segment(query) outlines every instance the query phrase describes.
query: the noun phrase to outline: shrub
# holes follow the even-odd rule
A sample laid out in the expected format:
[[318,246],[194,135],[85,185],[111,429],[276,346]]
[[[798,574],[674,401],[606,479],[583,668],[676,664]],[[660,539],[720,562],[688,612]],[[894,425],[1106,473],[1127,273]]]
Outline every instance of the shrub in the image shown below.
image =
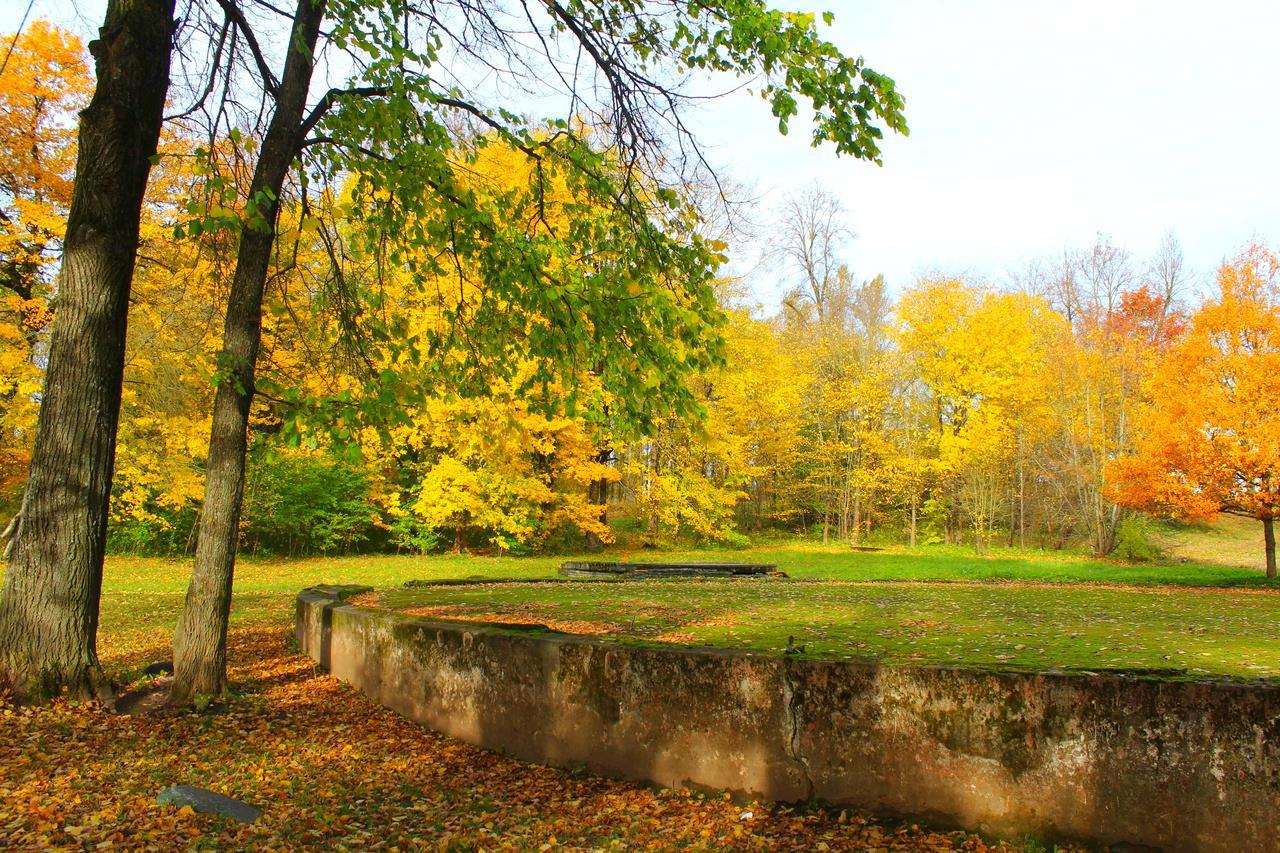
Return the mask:
[[1160,558],[1160,550],[1153,540],[1153,533],[1151,521],[1145,517],[1131,516],[1123,520],[1117,535],[1117,544],[1111,555],[1117,559],[1132,562],[1149,562]]
[[284,555],[325,554],[354,551],[374,535],[378,510],[369,497],[369,483],[362,472],[329,457],[264,452],[253,454],[247,476],[241,528],[242,547],[252,552]]

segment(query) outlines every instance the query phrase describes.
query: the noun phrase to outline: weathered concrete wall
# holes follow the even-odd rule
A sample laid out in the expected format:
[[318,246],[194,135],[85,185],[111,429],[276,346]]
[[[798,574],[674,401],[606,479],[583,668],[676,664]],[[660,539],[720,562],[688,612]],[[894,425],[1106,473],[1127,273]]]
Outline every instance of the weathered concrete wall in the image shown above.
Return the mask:
[[298,595],[297,628],[299,647],[334,674],[396,711],[449,735],[527,760],[565,766],[584,764],[594,773],[673,786],[698,785],[786,801],[814,798],[884,814],[919,817],[1008,837],[1070,838],[1105,844],[1144,844],[1172,851],[1280,851],[1280,689],[1216,683],[1162,683],[1103,677],[1008,674],[796,660],[723,651],[624,647],[577,637],[431,621],[342,604],[356,588],[322,587]]

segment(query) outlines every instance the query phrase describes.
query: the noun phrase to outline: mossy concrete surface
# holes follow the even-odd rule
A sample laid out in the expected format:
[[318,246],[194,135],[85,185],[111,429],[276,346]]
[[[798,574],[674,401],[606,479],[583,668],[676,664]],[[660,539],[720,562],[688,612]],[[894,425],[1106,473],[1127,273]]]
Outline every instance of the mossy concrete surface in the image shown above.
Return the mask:
[[519,758],[670,786],[697,785],[785,801],[815,799],[891,815],[919,817],[1011,838],[1074,839],[1103,845],[1142,844],[1170,851],[1278,851],[1275,816],[1280,805],[1280,690],[1271,685],[1150,681],[1098,676],[1011,673],[819,660],[722,650],[626,646],[542,630],[524,631],[430,620],[346,603],[364,587],[320,587],[303,591],[296,600],[299,647],[336,676],[384,704],[436,730]]

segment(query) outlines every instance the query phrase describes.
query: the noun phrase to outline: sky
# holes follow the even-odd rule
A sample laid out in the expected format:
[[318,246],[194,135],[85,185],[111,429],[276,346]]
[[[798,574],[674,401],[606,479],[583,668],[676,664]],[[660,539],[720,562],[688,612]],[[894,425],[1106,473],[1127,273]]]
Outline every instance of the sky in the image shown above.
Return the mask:
[[[690,122],[720,171],[759,200],[754,215],[764,224],[783,197],[816,184],[841,197],[856,235],[844,257],[859,279],[882,273],[896,291],[928,271],[965,274],[998,282],[1036,256],[1055,255],[1068,246],[1088,246],[1100,232],[1141,259],[1152,254],[1163,235],[1172,229],[1183,246],[1188,264],[1204,281],[1221,261],[1251,240],[1280,241],[1280,110],[1275,107],[1280,80],[1274,41],[1280,30],[1280,5],[1271,0],[1221,0],[1217,3],[1134,0],[1050,2],[910,0],[791,0],[776,5],[837,14],[827,38],[895,80],[905,99],[910,135],[886,140],[883,167],[835,156],[831,149],[810,149],[803,126],[782,138],[766,104],[743,91],[700,107]],[[100,0],[35,0],[33,13],[88,33],[105,4]],[[762,303],[775,305],[783,284],[765,274],[752,280]],[[0,3],[0,31],[12,32],[26,4],[19,0]]]
[[1135,0],[1044,2],[898,0],[873,3],[827,2],[838,16],[830,38],[847,52],[863,55],[868,65],[894,78],[905,99],[910,136],[887,140],[883,168],[805,149],[802,136],[779,137],[767,112],[744,94],[706,123],[703,135],[739,179],[751,181],[767,203],[814,182],[842,198],[858,236],[847,257],[860,279],[881,272],[897,290],[923,272],[960,272],[997,281],[1035,256],[1059,254],[1065,246],[1089,246],[1100,231],[1141,258],[1153,254],[1164,233],[1173,229],[1192,268],[1204,277],[1243,244],[1256,238],[1280,242],[1280,64],[1275,61],[1275,35],[1280,32],[1280,3],[1225,0],[1213,4]]

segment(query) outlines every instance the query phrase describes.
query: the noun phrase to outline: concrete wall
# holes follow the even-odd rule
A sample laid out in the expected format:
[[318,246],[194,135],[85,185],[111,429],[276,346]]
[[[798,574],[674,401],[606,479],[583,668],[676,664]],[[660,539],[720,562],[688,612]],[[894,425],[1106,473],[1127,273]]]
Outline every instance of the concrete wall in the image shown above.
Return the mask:
[[1010,674],[798,660],[725,651],[625,647],[572,636],[433,621],[342,604],[358,587],[323,587],[302,592],[296,601],[299,648],[337,676],[383,704],[435,730],[518,758],[670,786],[704,786],[789,802],[814,798],[886,815],[915,817],[1011,838],[1074,839],[1103,844],[1143,844],[1167,850],[1280,851],[1280,689],[1219,683],[1165,683],[1106,677]]

